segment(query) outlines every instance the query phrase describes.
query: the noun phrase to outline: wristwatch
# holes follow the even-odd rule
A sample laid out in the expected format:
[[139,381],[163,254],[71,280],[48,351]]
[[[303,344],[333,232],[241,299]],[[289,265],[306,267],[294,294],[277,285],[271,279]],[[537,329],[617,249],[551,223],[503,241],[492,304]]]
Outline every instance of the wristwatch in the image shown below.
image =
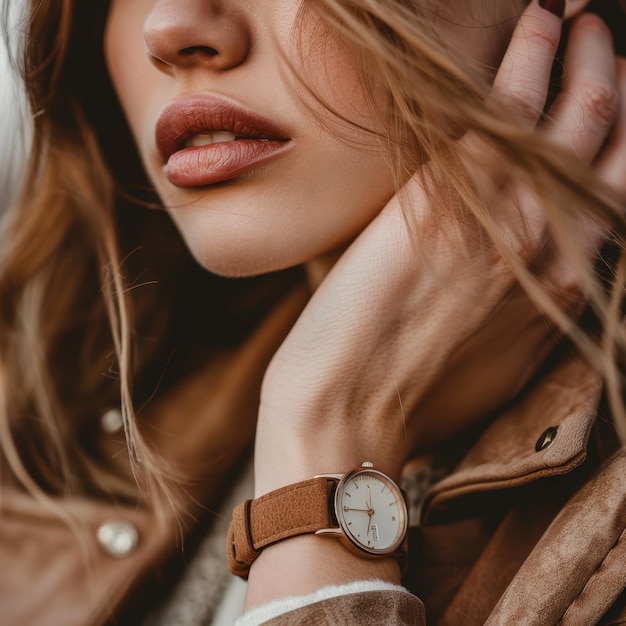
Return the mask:
[[231,573],[246,578],[251,565],[265,547],[290,537],[308,533],[336,538],[353,553],[364,558],[394,557],[406,561],[408,517],[405,495],[391,478],[375,469],[371,462],[364,462],[361,467],[344,474],[322,474],[311,479],[283,487],[253,500],[247,500],[235,508],[227,539],[227,559]]

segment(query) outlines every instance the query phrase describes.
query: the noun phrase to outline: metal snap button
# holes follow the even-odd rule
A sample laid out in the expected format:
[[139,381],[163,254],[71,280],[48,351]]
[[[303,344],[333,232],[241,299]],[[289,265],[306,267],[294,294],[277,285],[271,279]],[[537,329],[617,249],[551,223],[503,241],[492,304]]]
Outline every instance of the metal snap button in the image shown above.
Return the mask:
[[536,453],[542,451],[548,448],[554,441],[556,437],[558,431],[558,427],[550,427],[545,430],[539,438],[535,446]]
[[110,521],[102,524],[97,531],[97,540],[104,551],[111,556],[116,557],[124,557],[129,555],[136,549],[139,539],[139,534],[137,528],[131,523],[123,521]]
[[123,419],[120,409],[112,408],[104,412],[101,417],[100,420],[101,427],[104,432],[108,434],[114,434],[120,431],[123,426]]

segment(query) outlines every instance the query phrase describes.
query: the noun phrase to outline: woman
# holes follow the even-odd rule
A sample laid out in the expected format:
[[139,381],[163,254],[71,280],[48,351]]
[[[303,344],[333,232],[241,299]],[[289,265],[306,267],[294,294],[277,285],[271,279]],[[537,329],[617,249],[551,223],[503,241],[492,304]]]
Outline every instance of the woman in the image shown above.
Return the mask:
[[[14,624],[185,623],[209,623],[224,593],[218,564],[200,547],[195,561],[209,560],[211,580],[200,580],[199,613],[181,619],[199,570],[168,595],[203,532],[224,541],[227,522],[202,513],[221,507],[228,517],[246,484],[235,483],[254,443],[254,504],[236,508],[227,549],[233,570],[248,577],[244,623],[569,623],[617,623],[624,618],[624,455],[618,452],[626,428],[618,363],[624,337],[621,321],[626,70],[601,19],[581,14],[585,1],[485,2],[337,2],[116,0],[98,7],[59,0],[30,8],[24,70],[34,112],[35,146],[22,197],[5,222],[0,263],[3,485],[2,562],[12,563],[2,582],[2,613]],[[336,480],[311,477],[349,472],[369,460],[386,475],[362,474],[367,494],[336,512],[356,515],[372,543],[385,531],[372,479],[392,491],[403,473],[412,513],[408,556],[400,524],[392,548],[370,559],[329,538],[307,533],[282,540],[274,519],[294,519],[281,498],[311,487],[340,492]],[[561,90],[549,90],[564,18],[575,18],[566,41]],[[189,258],[160,207],[165,209],[203,273]],[[279,502],[272,514],[254,516],[267,502]],[[259,543],[257,530],[266,521],[271,526]]]

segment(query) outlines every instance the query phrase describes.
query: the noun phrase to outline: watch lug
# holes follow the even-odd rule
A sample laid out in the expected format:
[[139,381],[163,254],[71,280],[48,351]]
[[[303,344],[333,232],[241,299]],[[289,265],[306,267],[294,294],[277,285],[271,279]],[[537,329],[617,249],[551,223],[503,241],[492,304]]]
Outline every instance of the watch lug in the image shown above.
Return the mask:
[[342,537],[345,536],[344,532],[339,528],[328,528],[324,529],[320,529],[315,532],[315,535],[334,536],[338,536]]
[[338,481],[342,479],[344,475],[345,474],[319,474],[314,476],[314,478],[324,478]]

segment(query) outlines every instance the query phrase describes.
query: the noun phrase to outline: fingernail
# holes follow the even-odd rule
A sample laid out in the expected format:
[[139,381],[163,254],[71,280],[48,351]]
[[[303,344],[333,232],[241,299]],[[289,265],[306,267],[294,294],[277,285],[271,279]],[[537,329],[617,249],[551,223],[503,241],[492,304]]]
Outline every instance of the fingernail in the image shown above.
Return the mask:
[[565,11],[565,0],[539,0],[540,7],[552,13],[561,19],[564,15]]

